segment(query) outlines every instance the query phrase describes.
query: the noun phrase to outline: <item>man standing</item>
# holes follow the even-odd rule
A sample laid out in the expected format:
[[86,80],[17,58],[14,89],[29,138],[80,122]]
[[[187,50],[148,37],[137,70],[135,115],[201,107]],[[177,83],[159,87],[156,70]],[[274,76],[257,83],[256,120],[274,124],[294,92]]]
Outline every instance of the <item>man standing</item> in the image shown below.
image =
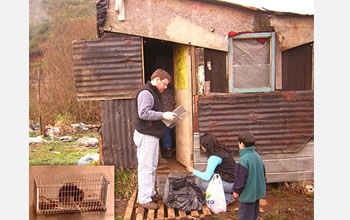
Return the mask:
[[155,172],[158,164],[159,144],[159,138],[164,135],[165,125],[162,121],[162,119],[173,121],[176,115],[174,112],[162,112],[163,106],[162,104],[161,93],[166,90],[168,85],[171,81],[171,76],[165,71],[161,69],[157,69],[151,76],[151,81],[148,81],[143,88],[141,88],[136,97],[136,122],[133,140],[137,148],[138,172],[138,199],[140,205],[147,209],[157,209],[158,205],[154,203],[162,199],[160,195],[156,193],[154,188],[155,184]]

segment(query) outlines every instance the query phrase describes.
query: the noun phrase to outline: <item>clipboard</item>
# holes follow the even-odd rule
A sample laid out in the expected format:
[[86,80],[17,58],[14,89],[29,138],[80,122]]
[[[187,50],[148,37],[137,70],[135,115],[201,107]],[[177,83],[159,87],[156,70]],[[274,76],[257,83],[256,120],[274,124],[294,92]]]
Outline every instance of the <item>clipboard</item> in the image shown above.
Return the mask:
[[179,122],[183,120],[183,119],[187,117],[188,113],[183,107],[181,104],[180,106],[179,106],[172,111],[173,112],[177,114],[174,120],[175,121],[171,121],[163,119],[162,120],[163,122],[167,127],[172,128]]

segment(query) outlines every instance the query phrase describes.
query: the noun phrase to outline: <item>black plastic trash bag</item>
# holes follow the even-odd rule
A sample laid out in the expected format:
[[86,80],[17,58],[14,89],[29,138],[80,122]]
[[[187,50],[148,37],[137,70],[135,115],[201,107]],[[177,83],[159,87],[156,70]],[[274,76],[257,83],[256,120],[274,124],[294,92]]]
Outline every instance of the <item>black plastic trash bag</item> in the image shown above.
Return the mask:
[[163,200],[164,204],[168,207],[174,208],[183,211],[188,212],[194,210],[201,210],[206,201],[205,198],[205,191],[198,186],[195,182],[194,176],[186,176],[184,177],[168,177],[165,186]]

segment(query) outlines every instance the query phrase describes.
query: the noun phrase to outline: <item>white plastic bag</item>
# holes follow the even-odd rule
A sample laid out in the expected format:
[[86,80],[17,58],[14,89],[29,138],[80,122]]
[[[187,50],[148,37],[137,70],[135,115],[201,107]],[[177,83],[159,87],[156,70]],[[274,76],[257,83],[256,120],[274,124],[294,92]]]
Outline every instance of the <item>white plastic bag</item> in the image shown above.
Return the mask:
[[207,205],[211,212],[217,214],[221,212],[226,212],[226,201],[221,178],[219,174],[214,174],[211,180],[210,181],[206,191],[206,201]]

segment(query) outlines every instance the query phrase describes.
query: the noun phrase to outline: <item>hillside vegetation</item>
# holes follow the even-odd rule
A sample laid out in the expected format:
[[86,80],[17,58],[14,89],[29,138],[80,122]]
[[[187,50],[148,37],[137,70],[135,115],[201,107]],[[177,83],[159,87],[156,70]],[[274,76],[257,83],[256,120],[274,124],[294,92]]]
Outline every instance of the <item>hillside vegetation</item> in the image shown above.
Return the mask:
[[94,1],[88,0],[30,0],[29,5],[30,6],[29,13],[29,26],[30,54],[34,53],[40,50],[39,45],[47,40],[52,29],[50,28],[52,24],[55,20],[64,18],[73,20],[76,19],[85,19],[88,17],[96,17],[96,11]]
[[72,51],[72,41],[78,39],[87,39],[96,38],[96,11],[95,2],[90,0],[30,0],[29,21],[29,56],[30,60],[29,73],[30,80],[29,93],[29,117],[32,123],[39,122],[40,115],[44,125],[54,124],[58,115],[63,116],[72,122],[79,122],[94,123],[99,121],[99,102],[77,102],[73,74]]

